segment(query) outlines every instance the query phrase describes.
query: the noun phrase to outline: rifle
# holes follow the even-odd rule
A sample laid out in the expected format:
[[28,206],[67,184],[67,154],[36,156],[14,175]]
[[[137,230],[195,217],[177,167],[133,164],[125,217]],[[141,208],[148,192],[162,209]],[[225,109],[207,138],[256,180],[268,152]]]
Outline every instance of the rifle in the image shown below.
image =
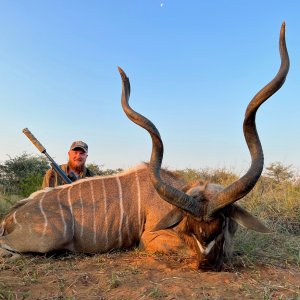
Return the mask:
[[28,138],[36,147],[39,151],[45,155],[51,163],[52,168],[54,169],[56,173],[60,176],[63,181],[68,184],[73,182],[71,180],[59,166],[46,151],[45,147],[42,146],[42,145],[30,131],[28,128],[24,128],[22,131]]

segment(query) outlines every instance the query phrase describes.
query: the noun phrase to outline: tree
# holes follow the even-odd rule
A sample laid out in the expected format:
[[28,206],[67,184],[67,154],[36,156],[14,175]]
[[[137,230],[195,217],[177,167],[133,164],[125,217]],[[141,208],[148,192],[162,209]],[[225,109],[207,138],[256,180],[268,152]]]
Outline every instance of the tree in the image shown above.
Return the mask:
[[292,166],[291,165],[285,166],[282,163],[278,162],[273,162],[275,163],[271,163],[268,167],[266,167],[267,172],[266,172],[265,176],[272,178],[277,182],[275,183],[285,182],[283,181],[291,180],[294,176],[294,172],[291,170]]
[[124,170],[122,168],[112,169],[103,169],[103,165],[98,165],[93,163],[89,163],[88,165],[87,163],[87,168],[93,173],[96,175],[104,176],[107,175],[112,175],[120,172]]
[[20,155],[13,158],[9,157],[10,158],[0,165],[0,187],[5,193],[16,194],[26,197],[35,191],[41,188],[43,177],[49,166],[46,158],[39,156],[35,156],[25,153]]
[[210,182],[215,183],[226,186],[227,185],[233,182],[238,179],[237,175],[230,171],[223,168],[217,169],[210,169],[206,168],[200,169],[196,169],[186,168],[188,169],[180,170],[175,171],[182,176],[187,182],[201,181],[202,182]]

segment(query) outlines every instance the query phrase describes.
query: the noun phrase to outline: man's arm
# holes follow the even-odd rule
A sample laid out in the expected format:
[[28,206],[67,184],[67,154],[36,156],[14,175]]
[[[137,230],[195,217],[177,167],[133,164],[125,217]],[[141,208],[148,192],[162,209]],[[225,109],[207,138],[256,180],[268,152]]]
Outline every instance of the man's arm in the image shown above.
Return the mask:
[[49,169],[46,173],[43,179],[42,187],[43,189],[47,187],[54,187],[55,185],[55,171],[54,173],[53,169]]

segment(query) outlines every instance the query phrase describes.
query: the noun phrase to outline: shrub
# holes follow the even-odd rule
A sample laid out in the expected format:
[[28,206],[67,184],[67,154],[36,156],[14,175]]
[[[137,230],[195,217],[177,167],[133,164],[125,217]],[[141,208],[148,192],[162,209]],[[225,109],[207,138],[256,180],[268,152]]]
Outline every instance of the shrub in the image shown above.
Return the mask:
[[175,171],[180,174],[187,182],[199,181],[210,182],[218,184],[225,186],[228,185],[238,179],[238,176],[231,171],[226,170],[225,168],[213,169],[207,169],[209,168],[202,169],[196,170],[198,169],[194,169],[186,168],[188,169],[180,170]]
[[91,164],[87,164],[87,167],[93,174],[103,176],[108,175],[112,175],[120,172],[124,170],[120,168],[114,169],[103,169],[103,165],[98,165],[94,163],[89,163]]
[[0,165],[0,186],[3,194],[15,194],[20,195],[26,197],[36,190],[40,189],[42,183],[43,177],[49,166],[46,158],[39,156],[35,156],[25,153],[20,155],[13,158],[9,157],[10,158]]

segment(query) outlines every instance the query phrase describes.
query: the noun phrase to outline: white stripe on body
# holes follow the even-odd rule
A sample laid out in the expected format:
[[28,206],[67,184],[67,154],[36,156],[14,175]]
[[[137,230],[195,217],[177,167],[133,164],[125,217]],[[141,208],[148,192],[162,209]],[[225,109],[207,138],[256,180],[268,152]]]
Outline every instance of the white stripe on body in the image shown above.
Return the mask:
[[118,187],[119,195],[120,211],[120,215],[119,232],[119,241],[120,247],[121,247],[123,243],[122,232],[122,226],[124,217],[124,213],[123,198],[122,189],[120,180],[118,176],[116,176],[116,179]]
[[0,238],[4,233],[5,223],[5,219],[4,219],[1,224],[0,229]]
[[96,207],[95,199],[94,190],[92,182],[90,180],[89,184],[90,182],[90,187],[91,191],[90,191],[92,199],[93,205],[93,241],[95,245],[96,243],[96,237],[97,233],[96,222],[96,209],[95,205]]
[[19,224],[16,218],[16,212],[17,212],[16,210],[13,214],[13,219],[14,223],[20,227],[21,228],[22,227],[20,223]]
[[81,228],[80,235],[81,239],[83,237],[84,229],[84,209],[82,195],[82,188],[81,190],[82,185],[79,185],[79,196],[81,208]]
[[103,194],[104,210],[104,219],[105,225],[103,229],[105,233],[105,248],[109,247],[108,246],[108,225],[107,208],[107,197],[106,190],[103,178],[101,181],[102,183]]
[[138,207],[138,218],[139,234],[139,238],[142,234],[143,228],[142,224],[141,215],[141,194],[140,183],[138,173],[136,170],[135,174],[137,187]]
[[60,190],[57,194],[57,201],[59,208],[61,216],[61,217],[63,224],[63,229],[64,229],[63,233],[63,237],[65,238],[67,233],[67,225],[65,219],[63,210],[60,199],[60,193],[64,190]]
[[44,211],[42,203],[44,198],[46,194],[45,192],[39,202],[39,207],[42,214],[44,218],[44,226],[42,234],[42,238],[43,237],[45,236],[48,224],[48,220],[46,215]]
[[71,197],[71,190],[73,187],[73,185],[70,185],[68,188],[68,193],[67,191],[68,199],[68,203],[70,210],[72,222],[72,239],[74,236],[75,230],[74,232],[75,222],[74,217],[72,204]]

